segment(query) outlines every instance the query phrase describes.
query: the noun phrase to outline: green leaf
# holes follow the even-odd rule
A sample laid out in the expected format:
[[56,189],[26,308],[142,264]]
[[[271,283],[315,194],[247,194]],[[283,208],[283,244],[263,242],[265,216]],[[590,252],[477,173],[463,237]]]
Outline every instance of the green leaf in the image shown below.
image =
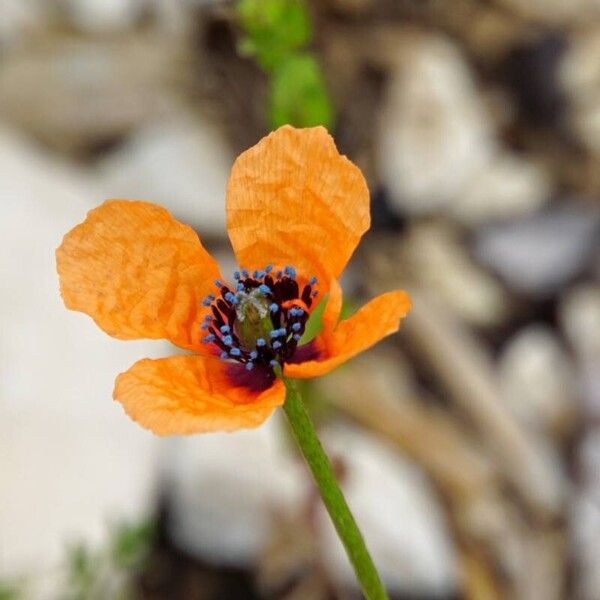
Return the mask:
[[334,120],[334,111],[327,92],[321,69],[314,56],[309,53],[292,55],[279,65],[274,72],[270,81],[269,100],[269,118],[273,129],[285,124],[289,124],[298,127],[307,127],[319,125],[331,128]]
[[239,49],[242,54],[256,56],[257,61],[264,70],[271,71],[277,67],[289,54],[306,45],[311,40],[311,31],[309,18],[304,2],[300,0],[241,0],[237,5],[237,11],[241,26],[247,36],[240,44]]
[[329,298],[329,294],[326,294],[312,311],[306,324],[304,333],[299,343],[301,345],[308,343],[318,335],[322,329],[322,318],[324,310]]
[[356,299],[351,297],[352,298],[344,298],[342,304],[340,315],[340,321],[346,320],[355,314],[359,310],[360,306]]
[[119,525],[115,530],[112,536],[111,549],[111,555],[115,564],[119,567],[125,570],[136,570],[142,567],[150,552],[155,538],[156,532],[155,524],[150,521],[135,525],[125,524]]
[[[306,324],[304,333],[300,341],[300,345],[306,344],[316,337],[321,331],[323,326],[322,319],[325,307],[329,300],[329,294],[326,294],[312,311]],[[339,320],[341,321],[346,319],[353,315],[358,310],[359,306],[355,299],[344,298],[342,304]]]
[[98,576],[98,556],[94,555],[85,545],[81,543],[71,547],[68,556],[68,581],[69,591],[68,598],[83,600],[89,596],[94,586]]
[[17,600],[23,597],[19,590],[18,585],[8,582],[4,581],[0,581],[0,600]]

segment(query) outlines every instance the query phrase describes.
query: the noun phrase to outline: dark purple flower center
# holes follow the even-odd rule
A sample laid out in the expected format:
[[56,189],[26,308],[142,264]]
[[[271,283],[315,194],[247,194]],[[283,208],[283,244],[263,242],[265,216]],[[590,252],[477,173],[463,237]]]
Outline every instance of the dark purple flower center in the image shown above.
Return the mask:
[[275,368],[287,362],[302,362],[315,354],[311,344],[300,345],[313,302],[318,293],[315,289],[318,280],[313,276],[302,286],[298,284],[295,268],[288,266],[274,274],[270,264],[261,271],[254,271],[251,275],[247,270],[235,271],[234,276],[235,285],[229,285],[217,280],[215,294],[204,299],[203,304],[210,312],[205,316],[201,327],[206,333],[202,341],[214,345],[219,349],[221,358],[231,364],[230,371],[237,374],[235,378],[248,387],[264,387],[260,379],[273,380]]

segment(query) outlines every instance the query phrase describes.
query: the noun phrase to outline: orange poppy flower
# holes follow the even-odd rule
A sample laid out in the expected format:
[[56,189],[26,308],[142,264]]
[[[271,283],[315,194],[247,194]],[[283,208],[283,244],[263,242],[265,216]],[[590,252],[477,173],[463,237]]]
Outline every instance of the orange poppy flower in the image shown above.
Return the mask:
[[[86,220],[68,233],[56,253],[62,298],[68,308],[88,313],[105,332],[120,339],[163,338],[195,354],[141,360],[117,378],[113,395],[135,421],[161,435],[257,427],[285,400],[285,387],[274,371],[280,367],[286,377],[308,378],[324,374],[394,331],[411,306],[406,292],[396,290],[375,298],[347,320],[338,323],[342,301],[338,279],[370,222],[368,189],[360,170],[337,150],[325,128],[297,129],[285,125],[239,156],[233,166],[226,197],[228,232],[238,263],[244,267],[227,282],[193,230],[175,220],[164,208],[142,201],[110,200],[88,213]],[[328,296],[321,333],[308,344],[301,340],[309,317],[317,302]]]

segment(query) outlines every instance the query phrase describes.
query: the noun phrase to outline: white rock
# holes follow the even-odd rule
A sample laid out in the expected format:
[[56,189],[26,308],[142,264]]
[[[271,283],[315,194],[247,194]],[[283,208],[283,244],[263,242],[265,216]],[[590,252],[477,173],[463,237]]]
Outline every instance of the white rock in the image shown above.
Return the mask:
[[451,307],[456,314],[469,323],[480,326],[498,325],[505,319],[509,311],[509,300],[506,293],[496,279],[475,264],[464,248],[457,231],[439,224],[422,224],[411,229],[405,241],[403,259],[406,263],[406,267],[421,284],[429,288],[440,301]]
[[478,170],[487,163],[495,150],[489,123],[477,96],[469,68],[454,44],[444,38],[423,36],[406,46],[397,68],[392,74],[381,116],[378,143],[378,160],[381,177],[390,191],[391,199],[404,209],[418,214],[441,208],[459,195]]
[[600,368],[597,360],[583,365],[581,371],[581,386],[582,396],[584,400],[584,405],[590,417],[600,418]]
[[600,429],[596,427],[589,429],[585,434],[582,439],[578,449],[578,468],[579,480],[588,494],[600,503]]
[[381,113],[377,147],[380,177],[390,193],[390,199],[400,210],[415,214],[443,211],[469,225],[526,214],[535,210],[547,199],[549,186],[546,175],[526,159],[509,153],[500,147],[467,63],[455,45],[447,39],[425,35],[408,39],[402,47],[398,65],[392,75]]
[[27,35],[40,28],[44,23],[47,17],[47,11],[42,1],[38,0],[3,0],[0,3],[0,49],[7,48]]
[[575,350],[580,358],[585,361],[595,362],[600,366],[600,326],[600,285],[588,284],[570,289],[561,302],[559,312],[562,325],[571,345]]
[[585,600],[594,600],[600,595],[600,579],[598,567],[598,557],[600,549],[600,431],[596,426],[587,430],[578,449],[578,468],[580,488],[574,502],[569,516],[572,541],[571,545],[575,554],[576,579],[580,593],[579,597]]
[[574,132],[590,151],[596,154],[600,154],[600,72],[598,68],[600,61],[600,33],[597,29],[574,35],[560,67],[559,74],[560,81],[569,101],[569,110],[568,119]]
[[502,395],[507,405],[524,425],[546,433],[557,431],[571,424],[576,409],[575,405],[576,391],[575,387],[574,368],[568,355],[551,329],[544,325],[530,325],[516,334],[507,344],[500,356],[498,368]]
[[560,321],[567,337],[579,360],[579,392],[584,410],[590,418],[600,418],[600,286],[592,284],[578,286],[568,292],[562,300],[559,309]]
[[111,190],[111,196],[118,197],[143,198],[169,207],[177,217],[195,226],[204,235],[225,236],[225,193],[227,181],[234,157],[220,133],[214,126],[194,118],[184,116],[147,126],[137,131],[125,144],[103,160],[98,168],[105,187]]
[[119,342],[102,333],[86,315],[66,311],[59,296],[54,254],[63,234],[84,217],[86,211],[104,196],[91,178],[41,154],[17,138],[0,129],[0,224],[3,248],[0,260],[3,293],[0,302],[0,502],[0,578],[23,574],[28,576],[51,569],[64,559],[67,542],[83,540],[91,544],[104,542],[110,520],[143,518],[151,507],[156,469],[156,438],[131,422],[111,397],[114,377],[142,356],[167,354],[166,345],[147,342]]
[[570,529],[572,540],[570,545],[573,549],[577,576],[575,580],[578,596],[582,600],[596,600],[600,595],[600,569],[598,569],[598,556],[600,556],[600,507],[597,499],[590,497],[582,492],[572,503],[569,517]]
[[[384,582],[390,592],[413,594],[428,597],[449,597],[457,589],[457,565],[446,522],[431,485],[423,473],[378,439],[359,430],[336,426],[323,433],[323,441],[330,455],[340,457],[346,468],[346,479],[343,486],[347,499]],[[356,581],[343,549],[326,512],[322,508],[319,519],[323,538],[322,543],[327,567],[334,580],[346,587],[355,587]]]
[[292,514],[305,494],[303,487],[306,482],[299,471],[298,465],[286,450],[278,418],[274,417],[257,429],[240,431],[233,434],[221,433],[171,440],[169,453],[165,456],[164,475],[170,500],[171,516],[169,522],[169,531],[175,543],[190,554],[222,564],[252,566],[263,549],[269,537],[276,514]]
[[479,233],[476,240],[475,249],[476,256],[485,264],[502,276],[510,286],[520,292],[541,298],[552,295],[568,281],[586,267],[597,247],[600,222],[600,212],[592,208],[569,206],[549,211],[544,214],[513,223],[486,228]]
[[582,399],[582,421],[586,426],[578,450],[578,481],[581,487],[570,517],[572,541],[576,562],[576,580],[578,585],[579,597],[583,600],[594,600],[600,596],[600,571],[598,567],[598,558],[600,551],[600,431],[597,424],[600,413],[600,345],[598,335],[598,328],[600,324],[600,287],[588,284],[577,287],[567,293],[560,306],[560,317],[563,328],[579,359],[580,395]]
[[145,7],[149,8],[150,2],[146,0],[63,0],[69,19],[77,28],[86,33],[97,33],[122,32],[132,27],[140,17]]
[[[202,559],[225,564],[253,566],[271,538],[276,517],[290,518],[304,510],[309,491],[306,468],[291,454],[277,415],[258,429],[227,434],[217,434],[172,440],[164,469],[172,514],[169,525],[170,534],[178,547]],[[332,455],[343,459],[348,479],[345,486],[349,501],[369,546],[390,590],[447,595],[456,585],[456,565],[445,522],[432,490],[423,474],[373,437],[352,429],[336,428],[324,432],[324,442]],[[356,581],[324,508],[319,515],[318,540],[326,566],[335,580],[345,586],[354,586]]]
[[552,24],[578,23],[589,24],[600,18],[600,4],[599,0],[569,0],[567,3],[562,0],[500,0],[505,6],[522,14],[522,15],[543,23]]
[[488,165],[478,171],[467,184],[465,189],[449,207],[450,213],[463,223],[475,225],[489,221],[520,217],[533,212],[544,205],[550,195],[550,186],[547,175],[538,167],[524,158],[499,150]]
[[163,118],[181,109],[182,101],[180,91],[174,82],[174,73],[181,73],[182,48],[169,37],[142,31],[123,36],[91,37],[71,35],[56,35],[46,32],[5,57],[0,72],[0,118],[14,124],[54,148],[71,152],[89,148],[100,143],[118,139],[142,123]]

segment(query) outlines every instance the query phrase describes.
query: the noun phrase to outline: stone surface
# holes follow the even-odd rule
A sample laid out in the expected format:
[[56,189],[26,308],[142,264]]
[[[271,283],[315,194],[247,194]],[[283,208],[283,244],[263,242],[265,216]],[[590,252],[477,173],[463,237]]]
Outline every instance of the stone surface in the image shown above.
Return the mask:
[[448,40],[440,37],[424,36],[411,41],[402,51],[396,71],[392,73],[381,115],[378,148],[380,175],[390,192],[391,197],[401,208],[414,213],[422,213],[441,208],[460,194],[475,172],[488,161],[494,150],[490,125],[478,100],[470,71],[458,49]]
[[527,214],[539,208],[549,196],[549,183],[544,172],[525,158],[512,155],[500,146],[469,66],[457,47],[450,40],[440,37],[423,35],[411,38],[402,45],[396,68],[392,73],[382,110],[377,144],[380,177],[399,211],[417,215],[435,212],[444,212],[469,225]]
[[441,223],[420,225],[412,228],[406,237],[402,256],[406,267],[417,281],[428,288],[444,304],[450,307],[459,317],[472,324],[479,326],[488,326],[497,325],[505,320],[509,312],[509,298],[499,283],[475,263],[468,254],[456,230]]
[[[311,494],[311,485],[303,464],[291,454],[286,435],[277,416],[256,430],[173,440],[169,453],[165,456],[164,479],[169,493],[171,512],[169,531],[178,547],[204,560],[235,565],[253,566],[272,538],[273,526],[281,519],[290,519],[306,510],[306,502]],[[323,432],[324,445],[332,457],[343,461],[348,499],[389,590],[447,596],[456,586],[456,567],[451,543],[444,519],[430,484],[417,468],[375,438],[354,429],[336,428]],[[319,554],[331,578],[344,587],[354,587],[356,581],[324,508],[320,508],[316,531]]]
[[477,235],[474,251],[482,263],[497,272],[514,290],[539,298],[551,296],[588,266],[597,248],[600,223],[600,212],[592,206],[579,206],[571,204],[513,223],[488,227]]
[[541,432],[550,433],[567,430],[575,419],[577,391],[575,381],[574,367],[569,356],[552,329],[544,325],[533,324],[523,329],[510,339],[503,349],[499,359],[499,381],[504,400],[522,424]]
[[449,207],[449,213],[460,221],[469,225],[476,225],[491,221],[521,217],[535,211],[542,206],[550,195],[550,183],[544,171],[525,158],[502,151],[498,151],[486,166],[473,175],[460,196]]
[[146,199],[168,207],[176,217],[196,227],[200,234],[221,237],[226,235],[225,218],[225,194],[228,177],[234,156],[219,131],[212,125],[198,118],[185,114],[140,128],[120,147],[104,158],[98,166],[98,171],[106,189],[111,189],[111,196]]
[[157,120],[181,109],[181,100],[176,83],[185,77],[181,60],[181,50],[170,37],[141,32],[122,36],[95,38],[46,32],[44,35],[33,38],[6,57],[0,70],[0,118],[21,128],[55,149],[73,152],[95,148],[99,145],[113,142],[136,127],[152,119]]
[[169,532],[177,546],[191,554],[216,563],[251,567],[263,549],[276,514],[288,515],[296,509],[304,494],[304,480],[290,454],[284,450],[283,431],[274,417],[258,429],[237,432],[233,434],[219,433],[172,440],[168,451],[164,458],[164,478],[169,497],[170,515]]
[[600,30],[592,29],[573,36],[569,49],[561,63],[560,72],[560,80],[569,99],[569,110],[568,119],[572,129],[587,148],[596,155],[600,155],[600,76],[598,70],[598,66],[600,59]]
[[45,23],[47,16],[47,8],[41,0],[3,0],[0,4],[0,50],[8,50],[13,45],[23,40],[24,37],[40,29]]
[[0,577],[49,573],[64,559],[68,542],[82,541],[96,545],[105,541],[110,521],[122,519],[138,522],[152,508],[156,469],[157,439],[131,422],[111,398],[114,377],[141,357],[171,352],[165,343],[119,342],[102,333],[87,316],[65,310],[59,295],[54,252],[65,232],[82,219],[87,209],[104,196],[92,178],[56,160],[49,159],[14,135],[0,129],[0,228],[4,247],[0,260],[4,293],[0,301],[0,537]]
[[577,570],[577,578],[575,584],[577,592],[577,597],[583,600],[594,600],[600,596],[600,571],[598,567],[598,557],[600,553],[600,508],[597,498],[592,498],[582,493],[573,502],[570,509],[569,520],[574,550],[575,565]]
[[[600,592],[600,579],[598,567],[598,557],[600,550],[600,479],[600,429],[596,426],[588,427],[579,445],[577,457],[577,464],[580,486],[570,508],[569,521],[577,575],[576,584],[579,597],[583,600],[595,600]],[[585,416],[592,416],[593,412],[588,410]]]
[[63,0],[69,19],[74,26],[86,33],[111,33],[125,31],[134,25],[140,18],[145,8],[149,8],[150,2],[146,0]]
[[581,360],[600,363],[600,285],[591,283],[577,286],[566,292],[560,304],[559,314],[562,326],[571,345]]
[[561,0],[500,0],[505,7],[515,11],[523,16],[531,18],[544,23],[553,25],[573,23],[588,24],[600,18],[600,2],[597,0],[570,0],[568,3]]
[[[344,491],[382,578],[390,592],[411,594],[434,598],[452,596],[457,584],[457,566],[445,519],[429,481],[419,469],[378,439],[357,429],[337,426],[323,432],[323,442],[330,455],[341,460],[345,468]],[[334,580],[346,587],[356,587],[356,581],[341,544],[325,511],[321,507],[320,518],[323,550],[327,568]]]

